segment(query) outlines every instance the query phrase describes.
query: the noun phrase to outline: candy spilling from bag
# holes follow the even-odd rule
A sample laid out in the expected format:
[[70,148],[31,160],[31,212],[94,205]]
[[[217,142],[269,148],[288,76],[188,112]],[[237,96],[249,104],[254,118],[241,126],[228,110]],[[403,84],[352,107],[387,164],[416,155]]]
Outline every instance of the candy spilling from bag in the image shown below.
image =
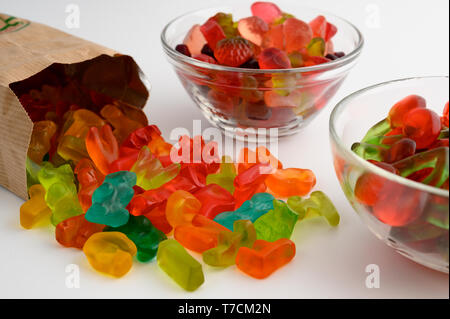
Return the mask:
[[[316,183],[315,175],[309,169],[285,168],[263,145],[254,150],[243,148],[237,159],[219,155],[215,141],[205,142],[201,136],[182,136],[176,146],[166,142],[156,125],[150,125],[142,109],[148,97],[148,88],[141,72],[130,56],[115,55],[112,51],[44,26],[31,24],[19,30],[1,36],[0,45],[10,57],[18,46],[33,33],[51,43],[55,36],[68,44],[64,52],[50,49],[45,55],[44,50],[31,61],[25,56],[17,58],[15,67],[6,67],[8,76],[0,78],[1,111],[0,132],[5,138],[1,140],[2,159],[8,161],[8,167],[0,160],[0,183],[21,197],[27,190],[29,198],[20,209],[20,224],[28,230],[50,222],[55,228],[55,241],[64,246],[83,250],[91,266],[98,271],[116,277],[121,277],[128,273],[134,261],[145,263],[157,261],[159,267],[179,285],[190,292],[204,283],[203,263],[213,267],[237,266],[244,274],[263,279],[295,258],[295,243],[290,240],[296,224],[317,217],[326,219],[331,226],[339,224],[339,215],[328,197],[321,191],[311,192]],[[33,43],[27,43],[24,50],[32,48]],[[80,45],[90,49],[80,50]]]

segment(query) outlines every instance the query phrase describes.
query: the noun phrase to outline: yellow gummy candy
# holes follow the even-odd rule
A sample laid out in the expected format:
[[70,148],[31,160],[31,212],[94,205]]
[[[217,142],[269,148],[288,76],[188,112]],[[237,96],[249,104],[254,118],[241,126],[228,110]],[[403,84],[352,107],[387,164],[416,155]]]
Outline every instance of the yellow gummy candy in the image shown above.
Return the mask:
[[134,243],[124,234],[120,232],[100,232],[91,235],[84,245],[83,250],[91,266],[98,271],[117,277],[121,277],[127,273],[131,269],[133,257],[137,253],[137,249]]
[[20,209],[20,223],[22,227],[26,229],[30,229],[43,219],[51,214],[51,210],[47,205],[45,201],[45,190],[43,186],[39,184],[35,184],[30,187],[28,191],[30,199],[23,204]]

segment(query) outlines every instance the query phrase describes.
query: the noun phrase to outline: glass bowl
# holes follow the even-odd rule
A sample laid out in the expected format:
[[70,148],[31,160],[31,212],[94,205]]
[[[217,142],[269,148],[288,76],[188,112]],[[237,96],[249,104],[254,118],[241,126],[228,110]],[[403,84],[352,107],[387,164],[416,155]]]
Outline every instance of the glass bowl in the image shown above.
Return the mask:
[[[393,104],[410,94],[420,95],[426,99],[427,107],[441,115],[449,96],[449,77],[424,77],[398,80],[379,84],[358,91],[343,99],[335,108],[331,114],[329,128],[335,170],[341,186],[348,200],[370,230],[381,240],[401,254],[427,267],[449,273],[449,191],[413,181],[386,171],[357,156],[351,149],[352,144],[361,140],[369,128],[379,121],[386,117]],[[369,181],[366,194],[374,194],[370,199],[361,200],[361,187],[363,179]],[[448,151],[444,170],[448,171]]]
[[219,12],[232,13],[235,21],[251,15],[249,3],[232,7],[223,6],[201,10],[183,15],[169,22],[162,31],[161,38],[163,48],[188,94],[202,111],[209,122],[223,130],[225,134],[250,140],[261,135],[270,138],[294,134],[303,126],[307,125],[319,112],[336,92],[352,67],[354,66],[363,46],[363,37],[357,28],[345,20],[328,13],[300,6],[292,2],[279,4],[283,11],[291,13],[305,21],[309,21],[319,15],[323,15],[339,29],[333,40],[335,51],[344,51],[346,56],[330,62],[309,67],[267,70],[239,68],[216,65],[197,60],[182,54],[174,49],[176,45],[182,43],[187,33],[194,24],[202,24],[210,17]]

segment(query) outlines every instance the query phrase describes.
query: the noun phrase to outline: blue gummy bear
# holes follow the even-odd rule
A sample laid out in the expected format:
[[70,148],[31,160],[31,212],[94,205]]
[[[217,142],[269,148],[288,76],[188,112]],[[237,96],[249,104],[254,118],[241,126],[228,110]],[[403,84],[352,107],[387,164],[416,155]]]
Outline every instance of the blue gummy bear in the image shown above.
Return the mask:
[[133,187],[136,183],[137,178],[135,172],[123,171],[119,171],[106,176],[102,185],[95,190],[92,197],[92,205],[85,214],[85,219],[91,222],[105,225],[113,227],[117,227],[127,224],[129,217],[129,213],[126,207],[134,195],[134,191]]
[[234,221],[239,220],[249,220],[253,223],[257,219],[266,213],[270,210],[274,208],[273,204],[274,196],[268,193],[255,193],[251,199],[244,202],[238,209],[234,211],[224,212],[217,215],[214,219],[214,221],[229,229],[233,232],[233,227]]

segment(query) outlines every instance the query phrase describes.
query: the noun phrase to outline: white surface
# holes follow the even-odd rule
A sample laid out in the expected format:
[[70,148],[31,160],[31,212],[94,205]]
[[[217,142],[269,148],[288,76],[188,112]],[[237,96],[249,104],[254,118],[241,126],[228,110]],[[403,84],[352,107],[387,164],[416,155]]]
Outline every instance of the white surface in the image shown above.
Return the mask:
[[[365,36],[366,44],[359,62],[333,100],[311,125],[295,136],[281,140],[279,144],[279,156],[285,167],[312,168],[318,179],[317,189],[323,190],[331,197],[341,214],[341,224],[333,230],[326,223],[316,222],[297,226],[293,238],[297,246],[297,256],[291,263],[264,281],[248,278],[233,267],[219,271],[205,266],[206,283],[194,293],[186,293],[170,280],[157,266],[155,262],[148,264],[135,263],[130,273],[118,280],[100,275],[92,269],[81,251],[61,247],[54,239],[53,231],[42,228],[28,231],[22,229],[19,224],[19,210],[22,200],[0,187],[0,298],[23,297],[50,297],[191,298],[449,298],[449,276],[425,268],[399,255],[371,234],[347,202],[335,176],[328,142],[328,118],[334,104],[349,93],[374,83],[404,77],[428,75],[448,75],[449,51],[448,1],[413,1],[349,0],[345,1],[305,0],[304,5],[324,9],[353,22]],[[181,1],[55,1],[1,0],[0,11],[50,25],[133,56],[152,82],[150,102],[146,110],[151,122],[158,124],[167,139],[173,127],[185,127],[192,130],[192,119],[202,119],[202,128],[209,126],[187,95],[166,60],[159,41],[160,31],[169,20],[187,11],[225,3],[221,0]],[[65,6],[71,2],[80,5],[80,29],[67,29],[65,25]],[[380,268],[380,289],[367,289],[365,266],[376,263]],[[67,264],[80,265],[80,289],[70,289],[65,286]],[[377,15],[379,19],[379,28],[372,28]],[[241,1],[225,1],[233,4]]]

